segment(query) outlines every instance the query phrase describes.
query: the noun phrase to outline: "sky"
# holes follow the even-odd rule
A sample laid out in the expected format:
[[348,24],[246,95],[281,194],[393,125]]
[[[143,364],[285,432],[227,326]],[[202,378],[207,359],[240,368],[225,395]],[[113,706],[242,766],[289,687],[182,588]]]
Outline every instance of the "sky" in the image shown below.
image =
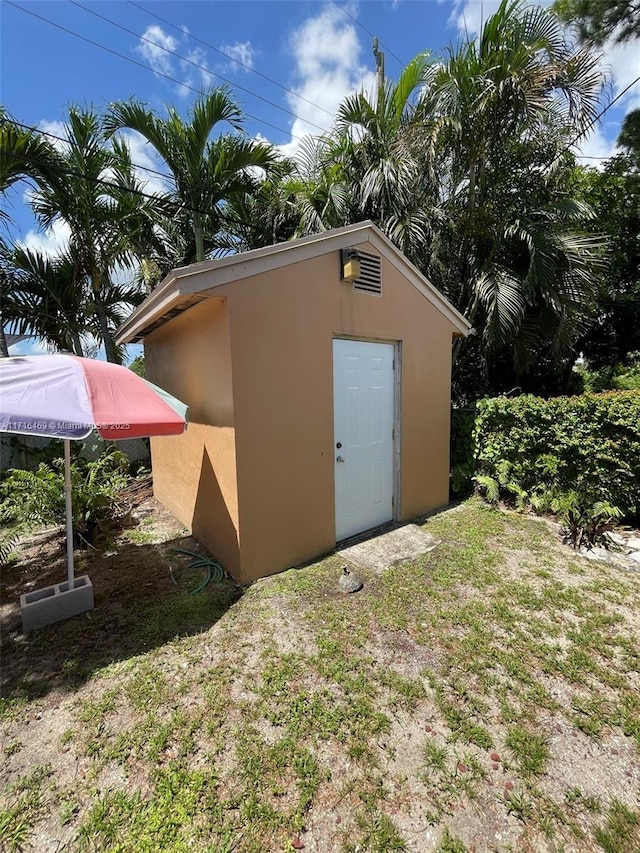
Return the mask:
[[[328,129],[342,97],[361,89],[370,90],[376,76],[371,36],[377,36],[385,56],[386,76],[394,78],[412,57],[427,50],[436,58],[466,33],[477,33],[482,21],[498,7],[497,0],[287,0],[98,0],[0,0],[0,102],[17,121],[60,135],[69,104],[91,105],[102,111],[110,102],[135,97],[162,114],[170,104],[185,114],[201,89],[228,83],[245,112],[247,133],[267,139],[291,153],[304,135]],[[45,234],[38,230],[25,202],[25,187],[18,188],[7,200],[12,223],[8,237],[25,245],[51,252],[65,243],[63,226]],[[609,111],[587,141],[581,144],[581,153],[589,158],[602,158],[612,155],[620,123],[628,110],[640,106],[640,82]],[[605,46],[602,64],[610,74],[609,100],[640,74],[640,52],[638,42],[619,47]],[[162,166],[137,134],[127,133],[134,163],[162,171]],[[162,179],[158,175],[140,171],[150,191],[161,189]],[[598,159],[587,159],[588,164],[598,165]]]

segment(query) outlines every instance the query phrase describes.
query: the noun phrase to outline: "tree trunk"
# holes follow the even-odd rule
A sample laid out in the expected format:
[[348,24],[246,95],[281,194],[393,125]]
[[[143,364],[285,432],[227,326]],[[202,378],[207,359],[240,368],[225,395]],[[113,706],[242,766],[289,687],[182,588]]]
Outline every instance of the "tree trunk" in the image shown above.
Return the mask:
[[8,348],[5,334],[4,329],[2,325],[1,318],[1,313],[0,315],[0,358],[4,358],[9,357]]
[[199,214],[194,214],[193,224],[196,249],[196,262],[204,261],[204,244],[201,223]]
[[113,339],[109,330],[106,312],[101,297],[100,288],[94,286],[93,291],[95,306],[95,311],[103,342],[107,361],[117,364],[121,363]]
[[0,291],[0,358],[4,358],[9,357],[7,342],[3,323],[2,300],[2,295]]
[[78,333],[74,331],[71,334],[73,347],[75,354],[79,356],[84,357],[84,353],[80,338]]

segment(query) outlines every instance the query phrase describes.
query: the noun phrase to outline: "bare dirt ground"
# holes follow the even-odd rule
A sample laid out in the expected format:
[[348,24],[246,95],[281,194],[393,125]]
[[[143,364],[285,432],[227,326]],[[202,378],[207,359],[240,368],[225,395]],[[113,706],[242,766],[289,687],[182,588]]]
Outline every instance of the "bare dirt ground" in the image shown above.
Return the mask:
[[93,613],[22,636],[17,602],[19,594],[65,577],[64,541],[59,530],[42,531],[21,546],[18,560],[1,578],[3,627],[0,808],[1,850],[64,851],[308,851],[346,853],[505,851],[638,853],[640,842],[640,574],[585,559],[560,544],[546,523],[488,508],[474,500],[428,519],[425,528],[443,541],[435,551],[381,574],[363,572],[365,589],[347,597],[338,591],[341,555],[261,581],[242,591],[230,580],[192,595],[193,581],[175,547],[200,548],[171,515],[143,491],[136,496],[135,525],[100,552],[78,554],[78,572],[90,574],[97,604]]

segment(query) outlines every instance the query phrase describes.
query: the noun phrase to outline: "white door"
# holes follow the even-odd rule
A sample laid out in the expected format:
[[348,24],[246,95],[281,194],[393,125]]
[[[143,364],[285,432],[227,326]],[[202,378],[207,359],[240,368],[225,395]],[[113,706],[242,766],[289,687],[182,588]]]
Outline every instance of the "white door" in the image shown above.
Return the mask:
[[351,340],[335,339],[334,344],[334,441],[335,473],[336,539],[340,540],[390,521],[393,517],[394,445],[394,345]]

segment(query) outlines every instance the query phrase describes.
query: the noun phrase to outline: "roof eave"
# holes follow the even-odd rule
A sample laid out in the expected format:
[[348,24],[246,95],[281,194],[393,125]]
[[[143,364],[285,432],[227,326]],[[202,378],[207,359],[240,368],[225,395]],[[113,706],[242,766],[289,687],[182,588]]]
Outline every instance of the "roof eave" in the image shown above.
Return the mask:
[[[368,242],[383,255],[449,320],[455,329],[454,335],[467,337],[472,326],[453,306],[370,220],[307,237],[234,255],[212,261],[211,260],[172,270],[158,286],[120,327],[116,335],[116,344],[125,344],[144,336],[145,330],[156,326],[166,314],[174,311],[183,299],[187,308],[194,302],[193,295],[201,292],[206,299],[215,287],[283,266],[287,263],[297,263],[323,254],[323,245],[331,242],[333,250]],[[214,274],[214,281],[208,280],[205,287],[199,286],[198,277],[209,270]]]

